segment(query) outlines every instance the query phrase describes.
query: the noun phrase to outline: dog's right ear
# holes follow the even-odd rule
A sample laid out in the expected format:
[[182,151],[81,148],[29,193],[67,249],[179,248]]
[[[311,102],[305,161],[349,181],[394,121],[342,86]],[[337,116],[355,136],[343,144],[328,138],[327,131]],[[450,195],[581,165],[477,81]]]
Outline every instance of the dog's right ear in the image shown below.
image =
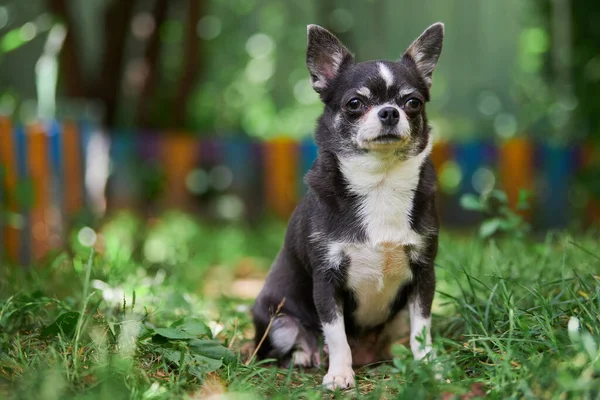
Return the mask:
[[317,25],[308,25],[307,29],[308,37],[308,42],[306,62],[308,67],[313,88],[319,93],[325,91],[331,83],[342,70],[354,62],[353,56],[335,36],[325,29]]
[[412,60],[428,86],[431,86],[432,75],[442,50],[444,34],[444,24],[439,22],[432,25],[428,28],[412,43],[403,56],[403,58]]

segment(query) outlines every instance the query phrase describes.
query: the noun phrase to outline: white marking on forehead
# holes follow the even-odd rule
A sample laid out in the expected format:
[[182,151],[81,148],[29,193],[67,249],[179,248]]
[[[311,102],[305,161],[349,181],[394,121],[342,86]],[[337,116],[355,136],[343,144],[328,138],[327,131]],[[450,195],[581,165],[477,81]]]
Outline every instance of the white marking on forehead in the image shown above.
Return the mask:
[[402,88],[399,92],[399,97],[403,97],[408,95],[414,92],[416,90],[413,88]]
[[365,97],[370,98],[371,96],[371,92],[369,88],[365,87],[361,87],[361,88],[357,90],[357,94],[361,95]]
[[394,83],[394,77],[392,72],[386,65],[382,63],[378,63],[380,76],[382,77],[386,84],[386,87],[391,87]]

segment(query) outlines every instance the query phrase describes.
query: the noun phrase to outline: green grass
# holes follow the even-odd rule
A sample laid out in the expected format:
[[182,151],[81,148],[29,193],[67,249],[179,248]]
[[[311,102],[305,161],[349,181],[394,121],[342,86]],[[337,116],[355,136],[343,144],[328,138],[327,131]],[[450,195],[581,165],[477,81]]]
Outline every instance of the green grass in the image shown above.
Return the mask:
[[[252,328],[248,310],[258,281],[264,276],[284,234],[283,224],[267,224],[256,228],[200,226],[181,214],[172,214],[144,225],[131,216],[121,215],[104,226],[95,253],[73,241],[73,253],[52,255],[29,272],[17,267],[3,266],[0,275],[0,398],[47,399],[121,399],[205,398],[212,394],[238,398],[319,398],[323,397],[388,398],[473,398],[476,394],[492,398],[600,399],[600,255],[597,235],[549,234],[544,240],[533,242],[508,238],[485,242],[473,238],[442,233],[437,265],[438,287],[434,309],[434,343],[438,356],[434,363],[415,362],[404,340],[394,347],[395,361],[357,370],[357,389],[330,394],[319,387],[325,370],[282,370],[261,362],[245,365]],[[434,379],[437,370],[442,370],[442,380]]]

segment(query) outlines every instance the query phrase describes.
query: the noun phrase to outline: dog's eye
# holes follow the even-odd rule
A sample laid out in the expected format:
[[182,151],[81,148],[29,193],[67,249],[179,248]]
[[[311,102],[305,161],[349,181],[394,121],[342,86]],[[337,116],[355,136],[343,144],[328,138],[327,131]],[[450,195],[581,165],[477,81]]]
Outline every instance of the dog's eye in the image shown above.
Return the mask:
[[356,111],[362,108],[363,106],[363,104],[361,100],[357,98],[352,98],[347,104],[347,108],[353,111]]
[[419,100],[415,98],[411,98],[406,101],[405,106],[405,110],[415,112],[420,110],[422,106],[422,102]]

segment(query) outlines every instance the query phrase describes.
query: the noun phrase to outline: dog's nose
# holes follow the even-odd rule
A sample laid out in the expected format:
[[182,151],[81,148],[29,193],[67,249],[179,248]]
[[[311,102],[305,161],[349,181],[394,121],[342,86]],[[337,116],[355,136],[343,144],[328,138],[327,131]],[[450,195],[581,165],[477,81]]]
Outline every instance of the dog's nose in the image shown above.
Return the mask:
[[397,124],[399,120],[400,115],[398,109],[394,107],[385,107],[378,112],[378,116],[382,124],[388,126],[393,126]]

